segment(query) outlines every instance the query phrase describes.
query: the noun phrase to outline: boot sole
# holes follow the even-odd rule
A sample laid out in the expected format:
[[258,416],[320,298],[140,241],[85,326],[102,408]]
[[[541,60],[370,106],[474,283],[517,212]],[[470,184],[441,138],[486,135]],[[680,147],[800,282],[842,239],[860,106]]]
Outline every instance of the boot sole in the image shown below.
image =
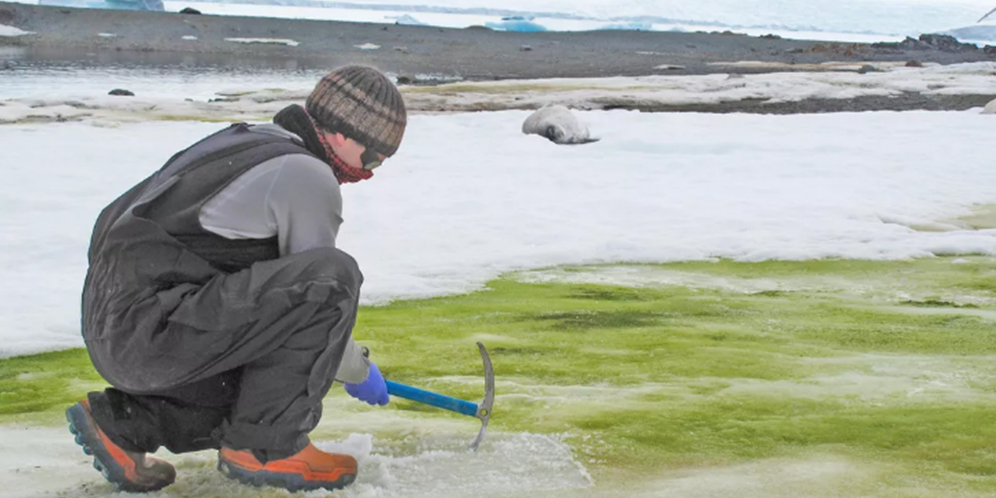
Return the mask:
[[66,414],[70,432],[74,437],[75,443],[82,448],[84,454],[93,457],[93,467],[109,482],[113,484],[123,491],[130,492],[141,492],[156,491],[170,484],[169,483],[154,487],[139,486],[127,479],[125,470],[110,454],[106,447],[102,442],[86,410],[81,404],[77,403],[66,410]]
[[220,472],[227,477],[238,481],[244,484],[258,487],[267,486],[285,489],[291,492],[324,489],[330,491],[344,488],[355,481],[356,475],[348,474],[333,482],[325,481],[311,481],[289,474],[264,471],[250,471],[225,461],[219,459],[217,467]]

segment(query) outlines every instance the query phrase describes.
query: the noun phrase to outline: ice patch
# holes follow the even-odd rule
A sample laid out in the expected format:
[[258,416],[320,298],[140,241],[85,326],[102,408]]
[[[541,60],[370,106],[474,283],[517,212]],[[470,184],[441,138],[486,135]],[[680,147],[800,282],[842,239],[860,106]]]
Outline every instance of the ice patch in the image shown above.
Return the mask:
[[281,44],[293,47],[299,46],[299,42],[289,39],[253,38],[225,38],[225,41],[249,44]]
[[867,354],[837,358],[808,358],[805,363],[816,365],[824,372],[838,370],[838,372],[791,380],[718,379],[731,382],[728,388],[721,390],[719,395],[740,396],[769,396],[782,399],[799,398],[823,401],[834,400],[851,400],[858,403],[879,402],[889,399],[903,399],[913,402],[936,403],[986,399],[994,397],[991,388],[996,378],[991,367],[992,357],[961,357]]
[[831,455],[827,456],[805,456],[793,459],[773,459],[726,467],[705,468],[682,472],[672,476],[658,479],[645,486],[653,492],[634,492],[629,496],[641,498],[647,496],[694,498],[714,498],[735,496],[739,498],[786,498],[844,496],[867,496],[863,493],[841,493],[841,489],[864,485],[875,478],[877,464],[850,461],[842,456]]
[[[511,434],[490,436],[477,452],[468,452],[465,440],[443,437],[422,441],[417,447],[387,455],[370,434],[353,434],[341,442],[315,442],[323,450],[353,455],[359,462],[359,481],[335,495],[346,498],[439,498],[477,496],[534,496],[548,492],[585,489],[594,483],[585,468],[574,459],[569,446],[552,437],[532,434]],[[114,497],[121,494],[90,467],[91,458],[84,455],[64,427],[37,427],[2,425],[0,434],[0,498],[29,498],[59,494],[67,496]],[[175,456],[161,450],[156,456],[177,465],[179,475],[175,484],[159,492],[146,494],[149,498],[168,498],[194,496],[287,496],[286,492],[272,488],[255,488],[239,484],[226,478],[215,470],[216,455],[212,450]]]
[[451,438],[422,439],[413,452],[390,455],[375,453],[372,435],[351,434],[343,443],[321,443],[316,445],[326,451],[350,454],[357,458],[361,471],[357,481],[342,494],[348,498],[425,497],[437,498],[475,496],[534,495],[551,491],[587,488],[594,483],[583,466],[576,461],[567,445],[549,436],[532,434],[497,435],[487,438],[477,452],[467,451],[467,440]]
[[[0,488],[0,498],[25,498],[35,496],[51,496],[55,491],[75,486],[99,476],[93,469],[88,458],[85,458],[79,447],[72,443],[72,439],[65,427],[34,427],[18,425],[1,425],[0,430],[0,480],[3,484]],[[59,479],[52,479],[53,471]]]
[[884,310],[914,315],[955,315],[972,316],[992,321],[996,321],[996,310],[989,310],[959,307],[914,307],[908,306],[902,307],[896,306],[894,307],[878,307],[877,310]]
[[614,285],[632,287],[648,287],[677,286],[704,289],[713,289],[747,294],[768,291],[791,291],[818,290],[822,291],[839,290],[855,286],[855,281],[838,277],[821,278],[817,277],[784,279],[725,277],[710,275],[703,272],[684,271],[644,266],[615,265],[606,267],[595,267],[576,269],[550,269],[526,271],[515,274],[512,278],[525,283],[543,283],[558,282],[578,284]]
[[358,45],[354,45],[354,47],[359,49],[362,50],[377,50],[381,48],[380,45],[378,45],[371,43],[366,43]]
[[37,107],[33,107],[29,104],[18,102],[8,102],[0,108],[0,124],[10,123],[59,122],[79,120],[94,115],[93,111],[82,106],[73,101],[64,101],[60,102],[53,102]]
[[915,218],[893,213],[879,215],[879,219],[884,223],[894,224],[925,232],[947,232],[960,230],[971,229],[966,223],[955,221],[939,221],[926,219]]
[[114,38],[118,36],[117,34],[111,33],[98,33],[98,36],[104,38]]
[[645,406],[647,397],[658,399],[662,396],[693,400],[702,399],[704,387],[714,394],[709,395],[736,399],[747,398],[807,399],[829,402],[877,403],[898,399],[931,404],[991,400],[995,397],[996,373],[991,356],[968,357],[939,355],[935,356],[890,354],[857,354],[830,358],[800,358],[796,361],[821,373],[793,379],[768,380],[751,378],[716,377],[675,378],[671,381],[627,386],[594,385],[578,386],[537,385],[504,380],[498,385],[500,406],[512,406],[523,403],[542,404],[545,410],[563,410],[571,412],[583,406],[586,412],[624,410],[637,405]]
[[[513,274],[512,278],[523,283],[557,283],[610,285],[630,287],[657,287],[676,286],[694,289],[710,289],[733,293],[750,294],[775,291],[788,292],[834,292],[846,295],[890,301],[920,301],[928,299],[940,299],[958,305],[969,305],[982,306],[996,304],[996,298],[982,290],[979,295],[940,291],[935,288],[922,288],[912,281],[903,286],[884,278],[880,279],[825,275],[815,275],[781,276],[777,278],[746,278],[734,276],[717,276],[704,271],[686,271],[650,266],[615,265],[578,268],[558,268],[524,271]],[[957,313],[978,315],[991,318],[995,312],[960,308],[943,308],[948,311],[918,311],[924,309],[903,307],[902,311],[912,313]],[[960,264],[968,264],[968,260],[960,259]]]
[[193,41],[198,40],[198,37],[193,35],[185,35],[181,37],[181,39],[189,41]]
[[33,32],[27,31],[22,30],[16,27],[0,24],[0,37],[14,37],[28,35],[33,34]]

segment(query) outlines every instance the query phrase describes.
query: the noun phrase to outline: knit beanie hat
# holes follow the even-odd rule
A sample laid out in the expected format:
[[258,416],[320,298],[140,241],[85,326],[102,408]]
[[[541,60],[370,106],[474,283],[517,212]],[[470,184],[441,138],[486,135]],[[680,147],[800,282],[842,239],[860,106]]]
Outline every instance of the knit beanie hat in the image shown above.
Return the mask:
[[318,82],[306,101],[306,111],[320,126],[331,132],[337,132],[385,156],[392,156],[397,150],[402,139],[407,120],[406,110],[401,94],[392,82],[378,70],[370,67],[352,65],[335,69]]

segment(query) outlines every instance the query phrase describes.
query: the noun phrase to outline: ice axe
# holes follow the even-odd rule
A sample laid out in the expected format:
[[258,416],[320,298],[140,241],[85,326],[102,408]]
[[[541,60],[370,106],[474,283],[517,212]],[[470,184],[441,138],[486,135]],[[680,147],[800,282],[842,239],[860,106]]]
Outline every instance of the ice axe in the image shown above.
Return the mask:
[[482,423],[480,432],[470,445],[471,449],[475,451],[483,440],[492,410],[494,399],[494,374],[490,358],[487,351],[482,343],[477,342],[483,361],[485,377],[485,395],[483,401],[479,404],[459,399],[391,381],[386,381],[388,394],[447,410],[478,418]]

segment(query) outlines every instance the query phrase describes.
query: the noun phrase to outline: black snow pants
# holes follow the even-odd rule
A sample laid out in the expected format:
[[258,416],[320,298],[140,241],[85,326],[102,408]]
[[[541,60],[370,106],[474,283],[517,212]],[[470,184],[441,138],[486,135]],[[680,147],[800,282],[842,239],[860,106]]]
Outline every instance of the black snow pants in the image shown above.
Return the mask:
[[353,258],[338,249],[318,249],[258,263],[242,271],[220,275],[182,298],[177,320],[170,320],[156,337],[130,336],[127,341],[103,340],[87,341],[88,350],[98,369],[115,388],[88,394],[95,420],[114,442],[129,451],[154,452],[162,445],[176,454],[225,446],[237,449],[251,449],[262,462],[294,455],[308,444],[308,433],[315,428],[321,416],[323,396],[329,391],[354,325],[362,276]]

